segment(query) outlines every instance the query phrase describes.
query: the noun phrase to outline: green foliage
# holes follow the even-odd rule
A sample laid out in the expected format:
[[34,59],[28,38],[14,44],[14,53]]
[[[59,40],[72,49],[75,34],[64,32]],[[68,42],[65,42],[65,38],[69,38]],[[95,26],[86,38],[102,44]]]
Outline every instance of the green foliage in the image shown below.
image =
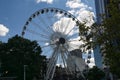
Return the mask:
[[17,35],[15,36],[10,39],[9,39],[7,43],[4,43],[0,44],[0,58],[2,63],[1,67],[2,71],[2,76],[4,77],[8,77],[13,76],[18,78],[15,80],[23,80],[24,74],[24,65],[28,65],[26,67],[26,80],[32,80],[34,76],[39,78],[43,77],[44,72],[45,74],[46,61],[46,57],[44,56],[39,55],[41,54],[41,49],[39,45],[38,45],[36,41],[31,41],[27,39],[25,39]]
[[98,44],[99,43],[102,45],[104,46],[100,49],[102,49],[102,53],[104,54],[105,60],[105,64],[106,64],[110,66],[110,70],[119,77],[120,77],[120,70],[119,66],[120,60],[120,21],[119,23],[120,19],[120,9],[118,7],[119,2],[116,0],[111,0],[111,1],[108,6],[108,9],[110,16],[109,18],[105,18],[102,25],[104,26],[104,33],[103,31],[102,35],[99,36],[97,40],[98,40]]
[[[109,0],[109,4],[106,7],[107,17],[106,14],[103,14],[103,16],[100,16],[103,18],[103,22],[100,24],[96,24],[96,23],[91,26],[90,29],[84,26],[81,28],[80,26],[80,35],[82,31],[82,33],[86,33],[87,34],[81,35],[85,37],[82,39],[85,43],[83,47],[85,47],[87,51],[88,50],[92,48],[95,48],[96,44],[98,46],[99,44],[101,51],[101,52],[104,58],[104,64],[105,64],[110,67],[110,70],[111,72],[119,77],[120,77],[120,70],[119,66],[120,62],[120,5],[119,7],[120,3],[120,0]],[[89,37],[88,39],[86,38]],[[90,40],[91,39],[93,40]]]
[[106,12],[107,10],[109,15],[107,17],[103,17],[103,21],[100,25],[94,24],[95,25],[91,26],[91,30],[90,35],[93,35],[90,37],[94,40],[91,42],[90,41],[86,42],[90,45],[92,43],[92,47],[97,46],[95,45],[99,45],[101,49],[101,52],[104,58],[104,63],[108,66],[110,67],[111,72],[118,76],[119,78],[120,76],[120,70],[119,66],[120,60],[120,8],[118,6],[120,3],[120,1],[118,0],[110,0],[110,2],[106,7]]
[[80,50],[81,48],[83,53],[87,51],[92,49],[92,44],[91,40],[92,38],[92,34],[89,32],[91,32],[91,28],[90,27],[85,25],[87,23],[82,23],[84,24],[79,24],[79,32],[80,40],[78,41],[81,41],[85,44],[81,44],[80,48]]
[[85,74],[87,75],[85,75],[88,80],[101,80],[105,77],[105,73],[100,69],[95,66],[93,68],[89,69],[89,71]]

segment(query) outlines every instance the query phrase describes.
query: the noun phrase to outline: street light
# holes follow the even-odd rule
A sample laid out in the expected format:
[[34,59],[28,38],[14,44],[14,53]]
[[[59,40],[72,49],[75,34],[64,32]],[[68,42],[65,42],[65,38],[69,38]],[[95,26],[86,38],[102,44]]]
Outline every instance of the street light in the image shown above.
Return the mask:
[[26,80],[26,69],[27,65],[24,65],[24,80]]

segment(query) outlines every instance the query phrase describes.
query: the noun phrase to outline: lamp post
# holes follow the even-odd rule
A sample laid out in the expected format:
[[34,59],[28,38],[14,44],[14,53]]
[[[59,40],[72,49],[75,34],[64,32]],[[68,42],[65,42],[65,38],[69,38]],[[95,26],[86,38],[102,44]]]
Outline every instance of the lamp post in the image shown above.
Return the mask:
[[2,64],[0,60],[0,78],[2,74],[1,71],[1,64]]
[[26,80],[26,66],[28,65],[24,65],[24,80]]

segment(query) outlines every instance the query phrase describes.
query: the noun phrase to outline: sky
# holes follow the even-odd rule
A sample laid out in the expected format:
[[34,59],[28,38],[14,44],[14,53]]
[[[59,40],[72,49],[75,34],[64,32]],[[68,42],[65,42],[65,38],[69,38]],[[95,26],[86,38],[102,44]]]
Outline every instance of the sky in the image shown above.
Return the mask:
[[63,9],[67,11],[70,11],[70,9],[72,14],[74,12],[73,9],[78,8],[78,9],[82,7],[90,7],[89,11],[90,10],[94,12],[95,11],[94,6],[94,0],[67,0],[69,1],[65,0],[0,0],[0,41],[7,41],[8,39],[9,38],[17,34],[20,35],[22,31],[22,29],[26,21],[30,16],[31,14],[40,9],[48,7],[53,7]]
[[[85,25],[91,26],[90,25],[95,22],[91,19],[95,16],[95,7],[94,0],[0,0],[0,41],[7,42],[7,40],[17,34],[20,35],[21,35],[23,27],[28,18],[35,12],[43,8],[52,7],[63,9],[71,13],[78,18],[81,22],[87,19],[88,21],[89,22]],[[90,17],[88,16],[93,15]]]

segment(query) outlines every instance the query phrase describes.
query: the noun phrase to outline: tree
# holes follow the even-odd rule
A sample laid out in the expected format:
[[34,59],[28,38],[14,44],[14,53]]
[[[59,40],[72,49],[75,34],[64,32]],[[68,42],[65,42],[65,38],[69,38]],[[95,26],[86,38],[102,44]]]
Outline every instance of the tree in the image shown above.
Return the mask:
[[95,79],[99,80],[102,80],[105,76],[105,75],[104,71],[103,71],[95,66],[93,68],[89,69],[90,70],[86,73],[85,74],[86,78],[89,80],[97,80]]
[[97,40],[98,40],[98,41],[103,47],[101,49],[103,54],[105,58],[105,64],[109,65],[110,67],[111,72],[115,74],[119,77],[120,77],[120,70],[119,66],[120,60],[120,21],[119,23],[120,19],[120,11],[118,7],[119,3],[117,0],[111,0],[111,2],[109,4],[107,9],[108,9],[110,17],[109,18],[105,18],[103,22],[104,29],[104,33],[103,31],[102,35],[99,36]]
[[[85,25],[85,28],[80,25],[80,30],[82,30],[82,34],[83,33],[85,34],[82,40],[86,43],[82,46],[86,48],[86,50],[93,48],[97,47],[95,46],[100,46],[101,52],[104,58],[104,63],[108,68],[109,66],[110,71],[114,74],[118,76],[120,79],[120,70],[119,66],[120,60],[120,0],[108,0],[109,2],[107,6],[106,7],[107,17],[106,14],[104,14],[101,16],[103,19],[102,23],[100,24],[96,24],[96,23],[92,25],[92,26],[88,28]],[[81,32],[80,33],[81,35]]]
[[[15,36],[10,39],[9,39],[7,43],[4,43],[0,44],[0,57],[2,64],[1,63],[2,75],[4,77],[9,77],[13,76],[18,78],[15,80],[23,80],[24,74],[24,70],[26,73],[26,80],[31,80],[35,77],[40,78],[38,79],[43,78],[44,72],[45,74],[46,62],[46,58],[45,56],[41,56],[41,52],[42,52],[40,47],[37,43],[36,41],[31,41],[27,39],[25,39],[17,35]],[[25,71],[24,69],[25,67]]]
[[120,6],[120,1],[118,0],[109,0],[109,4],[106,7],[106,11],[108,11],[108,15],[109,13],[108,17],[103,17],[103,22],[99,25],[94,24],[91,28],[91,34],[89,34],[93,36],[92,37],[94,40],[90,42],[90,41],[86,42],[90,44],[92,43],[92,46],[99,45],[101,50],[101,52],[104,58],[104,64],[109,67],[111,72],[119,77],[120,77],[120,70],[119,66],[120,60],[120,9],[119,4]]

